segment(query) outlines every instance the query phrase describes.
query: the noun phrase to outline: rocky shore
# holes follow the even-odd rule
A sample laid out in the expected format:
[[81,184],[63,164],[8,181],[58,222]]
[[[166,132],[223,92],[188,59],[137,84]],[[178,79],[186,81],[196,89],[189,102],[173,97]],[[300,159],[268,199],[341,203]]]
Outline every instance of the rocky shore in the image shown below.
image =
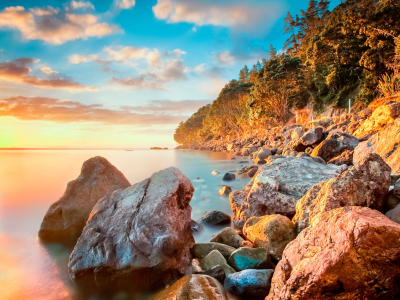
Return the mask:
[[[219,192],[220,197],[229,198],[233,216],[217,211],[206,212],[199,220],[192,220],[190,203],[194,190],[191,181],[176,168],[171,166],[132,186],[120,172],[104,158],[96,157],[84,162],[80,176],[68,184],[65,194],[52,205],[44,218],[38,235],[44,242],[71,243],[75,245],[68,264],[70,279],[77,285],[106,291],[122,288],[135,291],[159,291],[152,295],[152,299],[256,299],[276,300],[293,299],[299,300],[320,299],[400,299],[400,149],[400,103],[394,101],[354,114],[348,114],[285,127],[266,130],[265,136],[239,139],[232,141],[208,141],[202,145],[180,147],[187,149],[228,152],[238,157],[249,156],[255,163],[221,175],[226,184]],[[193,235],[205,226],[227,226],[205,243],[195,243]],[[240,179],[249,181],[241,191],[233,191],[228,182]]]

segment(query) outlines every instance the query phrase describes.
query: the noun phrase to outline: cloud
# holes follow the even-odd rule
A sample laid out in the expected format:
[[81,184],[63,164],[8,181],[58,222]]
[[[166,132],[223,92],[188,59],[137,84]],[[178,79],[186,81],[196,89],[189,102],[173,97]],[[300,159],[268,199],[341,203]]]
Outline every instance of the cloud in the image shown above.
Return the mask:
[[40,69],[43,73],[50,75],[48,74],[57,74],[58,72],[53,70],[49,67],[47,66],[45,66]]
[[149,49],[145,48],[127,46],[125,47],[119,46],[117,47],[107,47],[103,49],[108,55],[110,58],[119,61],[125,62],[129,60],[134,60],[144,58],[147,54]]
[[[27,11],[23,6],[6,7],[1,13],[0,11],[0,28],[8,28],[20,31],[24,39],[29,40],[42,40],[50,44],[62,44],[68,41],[72,41],[77,39],[81,39],[85,40],[91,37],[98,37],[98,38],[123,31],[116,26],[105,23],[98,23],[98,17],[91,14],[77,14],[65,11],[48,6],[44,8],[33,8]],[[76,6],[82,6],[81,2],[76,2]],[[88,2],[83,2],[87,5]]]
[[189,115],[197,111],[201,107],[211,103],[211,101],[207,100],[185,100],[181,101],[159,100],[152,100],[145,106],[122,106],[121,109],[136,112],[154,113],[158,113],[162,112],[170,114],[185,114]]
[[91,2],[87,1],[88,2],[82,1],[72,1],[70,5],[70,7],[72,10],[83,9],[94,9],[94,5]]
[[177,124],[181,121],[188,119],[186,115],[167,114],[168,111],[149,111],[149,113],[135,113],[127,109],[117,110],[113,110],[105,108],[101,105],[85,105],[78,102],[73,102],[69,100],[61,100],[53,98],[41,97],[27,97],[19,96],[0,100],[0,117],[13,117],[20,120],[37,121],[47,121],[61,123],[86,122],[97,122],[103,124],[138,126],[167,125]]
[[259,1],[253,0],[246,1],[238,0],[204,0],[200,1],[196,0],[158,0],[157,3],[153,8],[153,12],[158,19],[166,20],[171,23],[187,22],[198,26],[209,25],[228,27],[235,31],[242,32],[258,36],[263,36],[268,32],[286,8],[286,4],[282,1],[272,0]]
[[76,82],[71,78],[59,73],[52,70],[48,67],[43,67],[41,70],[48,75],[46,79],[41,79],[35,76],[29,75],[31,71],[29,66],[39,61],[31,58],[20,58],[14,60],[10,62],[6,62],[0,63],[0,80],[5,80],[19,83],[34,86],[46,88],[65,89],[72,89],[81,90],[85,89],[92,90],[96,90],[96,88],[91,86],[89,87],[80,83]]
[[219,64],[222,64],[227,65],[232,64],[235,60],[235,58],[231,55],[230,51],[224,51],[217,53],[215,56],[215,58]]
[[97,55],[93,54],[85,55],[80,55],[76,54],[68,57],[70,63],[75,64],[79,64],[81,63],[93,61],[97,59]]
[[114,0],[115,5],[120,8],[125,9],[129,9],[135,6],[135,0]]

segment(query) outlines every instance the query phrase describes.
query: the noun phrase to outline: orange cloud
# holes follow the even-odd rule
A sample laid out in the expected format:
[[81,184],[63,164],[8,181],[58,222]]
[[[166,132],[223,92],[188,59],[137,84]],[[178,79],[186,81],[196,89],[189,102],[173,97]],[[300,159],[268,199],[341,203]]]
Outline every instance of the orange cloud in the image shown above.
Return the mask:
[[46,88],[65,89],[76,89],[80,90],[85,89],[92,90],[96,90],[96,88],[92,86],[89,87],[80,83],[76,82],[71,78],[56,72],[47,67],[42,71],[47,74],[47,78],[43,79],[30,75],[31,69],[27,67],[38,61],[31,58],[20,58],[14,60],[11,62],[6,62],[0,63],[0,80],[7,80],[29,85]]
[[28,10],[21,6],[6,7],[0,14],[0,27],[9,28],[20,31],[25,39],[30,40],[42,40],[51,44],[62,44],[68,41],[72,41],[78,39],[82,39],[86,40],[90,37],[101,37],[123,31],[116,26],[105,23],[98,23],[98,17],[91,14],[81,14],[69,13],[52,7],[40,8],[35,8]]
[[[150,106],[145,113],[133,113],[131,108],[125,106],[125,109],[117,110],[106,109],[101,105],[86,105],[68,100],[61,100],[53,98],[41,97],[27,97],[19,96],[0,100],[0,117],[13,117],[21,120],[48,121],[61,123],[82,122],[97,122],[103,124],[151,126],[152,125],[167,125],[176,124],[188,118],[184,115],[171,114],[171,110],[152,110]],[[140,111],[140,108],[135,109]]]

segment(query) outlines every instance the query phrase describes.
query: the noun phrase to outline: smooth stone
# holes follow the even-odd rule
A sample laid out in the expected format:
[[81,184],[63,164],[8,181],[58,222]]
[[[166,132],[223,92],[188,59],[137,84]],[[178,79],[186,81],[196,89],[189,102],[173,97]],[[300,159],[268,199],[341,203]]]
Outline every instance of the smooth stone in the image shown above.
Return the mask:
[[204,270],[209,270],[216,266],[220,266],[223,268],[226,275],[227,277],[230,273],[231,274],[236,272],[232,267],[228,265],[226,260],[222,254],[217,250],[213,250],[204,258],[200,260],[200,267]]
[[232,188],[228,186],[225,186],[221,188],[218,193],[220,196],[227,195],[225,196],[230,195],[228,194],[232,192]]
[[213,242],[225,244],[238,249],[244,240],[235,230],[229,227],[227,227],[215,235],[211,238],[210,242]]
[[231,220],[231,217],[228,215],[222,212],[218,211],[212,211],[210,212],[205,212],[200,218],[197,222],[201,224],[214,225],[216,225],[229,224]]
[[229,265],[233,267],[236,271],[240,271],[248,269],[272,269],[271,259],[266,249],[264,248],[239,248],[231,254],[228,260]]
[[224,269],[219,265],[208,270],[204,270],[196,272],[193,273],[196,274],[197,274],[210,276],[216,279],[221,283],[223,284],[226,277]]
[[235,174],[227,173],[223,176],[222,180],[226,181],[230,181],[235,180],[236,177]]
[[226,259],[228,259],[232,253],[236,250],[236,248],[220,243],[212,242],[208,242],[210,243],[199,243],[195,244],[191,250],[192,255],[196,258],[201,259],[202,259],[207,256],[210,252],[214,250],[218,250]]

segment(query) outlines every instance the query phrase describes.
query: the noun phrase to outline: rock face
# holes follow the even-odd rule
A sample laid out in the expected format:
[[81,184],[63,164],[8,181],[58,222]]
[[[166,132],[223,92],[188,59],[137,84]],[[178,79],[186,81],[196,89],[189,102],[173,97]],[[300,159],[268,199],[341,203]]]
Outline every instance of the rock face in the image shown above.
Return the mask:
[[354,163],[356,163],[371,153],[375,153],[379,154],[392,169],[392,172],[396,174],[400,174],[400,117],[392,124],[386,126],[385,129],[372,136],[369,140],[361,143],[355,148],[354,155]]
[[322,127],[318,127],[314,129],[312,129],[307,132],[300,138],[300,142],[304,145],[306,146],[310,146],[317,143],[321,141],[323,137],[323,133],[324,131]]
[[361,206],[368,207],[379,210],[383,207],[386,195],[390,185],[390,177],[391,169],[378,154],[372,154],[365,158],[353,167],[342,174],[326,182],[316,185],[302,198],[297,202],[296,209],[296,214],[293,220],[295,222],[298,233],[309,225],[310,221],[317,215],[340,207],[349,206]]
[[221,243],[235,248],[239,248],[244,240],[235,230],[229,227],[227,227],[215,235],[214,235],[210,241],[210,242]]
[[233,212],[233,220],[236,226],[242,227],[248,218],[255,216],[260,216],[278,214],[285,215],[291,218],[295,213],[295,207],[297,200],[304,196],[312,186],[322,181],[325,181],[342,173],[348,166],[325,165],[315,162],[312,158],[304,157],[300,158],[296,157],[284,157],[273,160],[269,159],[265,166],[261,167],[256,175],[243,190],[230,193],[231,208]]
[[219,300],[228,300],[226,293],[223,286],[218,281],[218,280],[212,277],[204,275],[191,275],[189,276],[185,276],[179,280],[170,287],[162,291],[153,297],[152,300],[172,300],[170,299],[179,300],[196,299]]
[[241,299],[250,299],[261,300],[265,298],[268,294],[270,289],[272,276],[274,271],[272,270],[246,270],[229,275],[226,279],[224,283],[225,288],[228,293],[237,296]]
[[357,145],[359,144],[359,140],[355,137],[350,134],[341,132],[331,132],[326,139],[320,144],[312,151],[311,156],[315,157],[318,156],[325,160],[325,161],[329,161],[334,158],[340,155],[344,152],[348,150],[354,150]]
[[343,207],[320,215],[312,221],[310,227],[306,229],[292,242],[285,249],[283,258],[276,267],[271,286],[271,290],[266,300],[278,300],[294,299],[298,300],[353,299],[400,299],[400,287],[399,283],[400,275],[400,225],[393,222],[377,211],[362,207]]
[[124,189],[130,186],[130,184],[123,174],[114,166],[104,158],[100,157],[94,157],[84,162],[80,175],[76,180],[69,182],[63,196],[57,201],[51,205],[44,218],[39,231],[39,236],[41,240],[45,242],[66,243],[75,243],[81,234],[92,209],[99,199],[119,189]]
[[248,269],[271,269],[272,267],[270,256],[265,248],[248,248],[244,247],[238,249],[232,253],[228,260],[229,265],[233,267],[236,271],[240,271]]
[[382,130],[385,126],[394,122],[396,118],[400,116],[400,102],[388,102],[383,105],[379,106],[365,122],[354,132],[354,136],[359,138],[372,132],[378,131]]
[[194,191],[191,181],[176,168],[172,167],[155,173],[151,177],[124,190],[118,190],[111,195],[103,198],[96,204],[84,229],[70,257],[68,268],[71,279],[77,284],[97,286],[104,289],[107,285],[116,286],[126,286],[137,290],[153,289],[163,285],[170,284],[183,275],[191,264],[190,248],[195,244],[191,231],[191,208],[189,204]]
[[290,242],[296,238],[295,224],[290,219],[285,216],[277,215],[268,215],[261,217],[251,217],[245,224],[243,230],[244,233],[249,240],[253,242],[255,247],[262,247],[266,249],[269,255],[271,255],[278,262],[282,257],[283,252],[285,248]]
[[203,214],[199,220],[198,219],[197,223],[211,225],[216,225],[229,224],[231,220],[231,217],[228,215],[222,212],[218,211],[210,211],[212,212],[207,212]]

